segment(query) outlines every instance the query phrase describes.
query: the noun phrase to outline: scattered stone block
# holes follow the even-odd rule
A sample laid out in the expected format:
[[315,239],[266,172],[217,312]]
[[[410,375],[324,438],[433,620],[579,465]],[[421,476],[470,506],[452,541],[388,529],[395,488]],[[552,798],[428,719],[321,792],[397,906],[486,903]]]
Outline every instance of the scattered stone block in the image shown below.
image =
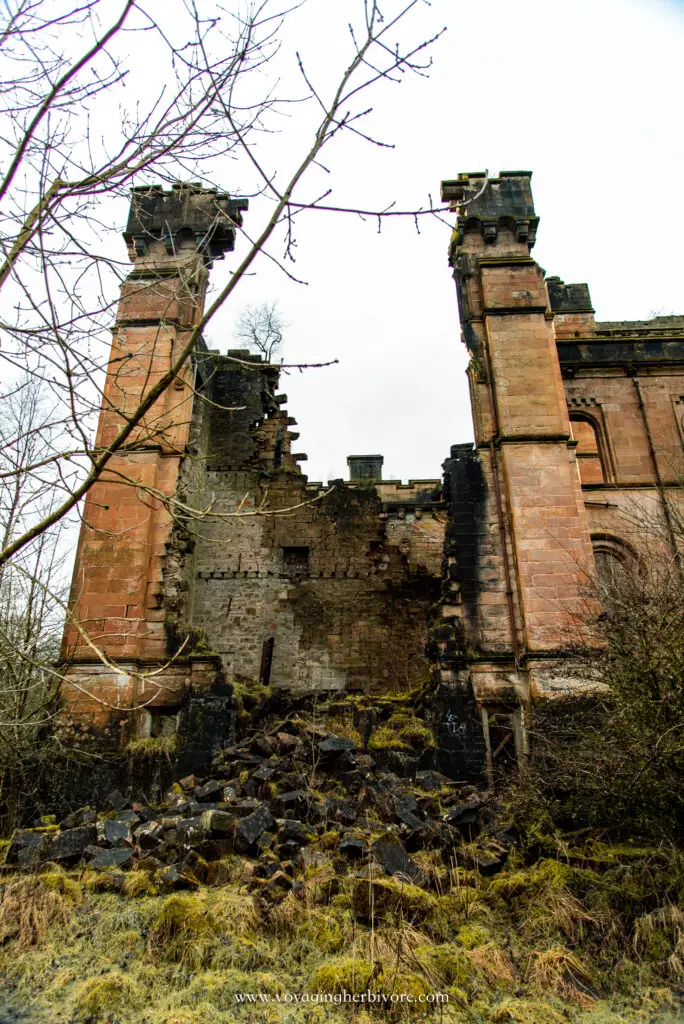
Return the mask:
[[280,826],[278,833],[278,838],[280,842],[284,842],[288,841],[293,842],[299,847],[308,844],[313,837],[311,832],[302,822],[289,819]]
[[108,793],[104,800],[104,805],[110,809],[116,811],[122,810],[127,806],[128,802],[126,798],[117,788]]
[[141,850],[147,851],[155,849],[159,846],[161,839],[162,828],[159,822],[148,822],[135,831],[135,839]]
[[411,829],[420,829],[422,822],[414,812],[416,808],[416,802],[410,798],[401,798],[395,800],[395,815],[397,820]]
[[345,752],[356,750],[354,742],[346,738],[332,735],[324,739],[317,744],[317,749],[323,763],[339,758]]
[[157,871],[154,876],[154,880],[165,893],[182,890],[196,890],[199,886],[199,882],[194,878],[187,874],[177,865],[173,864],[165,867]]
[[49,849],[49,859],[54,861],[69,860],[77,860],[81,858],[87,846],[97,844],[98,834],[97,825],[91,824],[64,831],[55,835]]
[[422,871],[410,858],[400,840],[396,837],[389,834],[376,840],[371,847],[372,853],[384,871],[391,876],[398,876],[418,885],[423,885],[426,881]]
[[219,810],[208,810],[203,813],[200,820],[202,828],[208,831],[223,833],[227,833],[231,831],[236,820],[234,814]]
[[339,849],[340,853],[349,859],[353,860],[357,860],[363,857],[367,853],[368,848],[365,842],[356,836],[346,835],[341,838],[339,845]]
[[196,788],[194,794],[196,801],[202,803],[211,801],[213,799],[217,800],[221,798],[223,789],[226,784],[225,781],[210,780],[203,785]]
[[274,828],[276,823],[267,805],[263,804],[255,811],[238,821],[235,827],[235,844],[237,851],[246,852],[251,845],[266,831]]
[[275,734],[275,738],[276,750],[282,754],[292,753],[300,746],[301,742],[298,736],[282,731]]
[[100,850],[89,862],[88,867],[94,870],[106,870],[130,866],[135,852],[131,849],[117,848]]
[[84,806],[68,814],[59,824],[59,828],[64,831],[86,824],[94,824],[97,820],[97,812],[93,810],[88,806]]
[[132,827],[140,822],[140,819],[135,811],[131,809],[123,809],[125,810],[117,811],[112,817],[112,819],[118,821],[123,822]]
[[109,847],[128,847],[132,846],[132,836],[130,828],[126,823],[114,819],[110,819],[99,823],[98,830],[99,838]]

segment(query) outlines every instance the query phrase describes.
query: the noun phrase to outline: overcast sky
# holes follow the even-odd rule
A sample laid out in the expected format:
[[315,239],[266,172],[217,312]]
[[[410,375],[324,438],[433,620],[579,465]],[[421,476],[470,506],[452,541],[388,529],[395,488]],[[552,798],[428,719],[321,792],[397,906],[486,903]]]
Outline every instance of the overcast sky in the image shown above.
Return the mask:
[[[391,201],[410,209],[439,196],[439,180],[472,170],[532,169],[535,204],[541,220],[534,256],[550,275],[589,283],[598,319],[635,319],[684,310],[680,286],[684,152],[681,111],[684,40],[684,4],[662,0],[577,0],[571,5],[545,0],[489,0],[488,4],[436,0],[413,20],[411,34],[428,34],[445,23],[449,31],[433,47],[430,78],[407,78],[400,87],[382,87],[372,96],[376,110],[367,127],[396,148],[387,151],[349,139],[325,158],[332,175],[319,174],[310,185],[310,197],[331,184],[337,202],[374,209]],[[300,218],[295,272],[308,286],[294,285],[264,260],[237,303],[277,300],[290,325],[284,355],[287,362],[339,358],[339,366],[289,375],[281,383],[301,435],[294,448],[310,455],[304,468],[312,481],[347,476],[346,454],[384,453],[386,477],[437,477],[451,444],[472,439],[464,350],[460,340],[454,286],[446,260],[449,231],[443,224],[423,222],[419,236],[410,221],[387,222],[378,236],[376,223],[319,212]],[[296,45],[322,90],[348,60],[346,20],[357,0],[310,0],[292,18],[280,60],[285,84],[294,68],[293,50]],[[309,123],[305,108],[294,108],[280,135],[264,140],[263,150],[284,173],[296,160]],[[228,313],[210,329],[210,344],[225,349],[232,346]],[[227,190],[250,186],[241,169],[228,169]],[[258,227],[264,208],[255,201],[244,225]]]

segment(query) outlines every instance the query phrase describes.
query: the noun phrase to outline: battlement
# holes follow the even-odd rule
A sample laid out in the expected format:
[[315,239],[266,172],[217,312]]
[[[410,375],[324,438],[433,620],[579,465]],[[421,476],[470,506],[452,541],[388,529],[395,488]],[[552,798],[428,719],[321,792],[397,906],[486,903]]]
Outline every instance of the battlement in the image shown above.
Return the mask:
[[496,244],[500,227],[511,228],[517,242],[526,242],[531,249],[534,244],[539,219],[535,214],[530,182],[532,171],[509,171],[500,172],[499,176],[489,178],[482,172],[461,173],[456,180],[446,180],[441,183],[441,198],[458,214],[456,226],[456,244],[461,245],[466,229],[479,225],[485,244]]
[[138,187],[131,190],[131,204],[124,239],[133,252],[133,258],[144,257],[153,241],[162,241],[169,256],[177,251],[183,239],[193,240],[196,248],[204,254],[208,264],[235,248],[236,228],[242,226],[242,212],[248,209],[248,199],[234,199],[227,193],[221,193],[215,189],[203,189],[199,183],[176,183],[169,192],[160,185]]

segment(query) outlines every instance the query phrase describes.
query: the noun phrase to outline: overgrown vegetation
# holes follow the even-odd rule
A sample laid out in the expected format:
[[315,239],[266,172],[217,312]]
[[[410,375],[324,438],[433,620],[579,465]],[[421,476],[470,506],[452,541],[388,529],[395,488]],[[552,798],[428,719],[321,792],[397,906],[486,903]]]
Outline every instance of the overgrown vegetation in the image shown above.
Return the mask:
[[[340,869],[340,859],[322,847],[300,890],[271,905],[249,892],[239,858],[226,864],[226,884],[167,896],[131,886],[126,894],[92,891],[86,875],[52,869],[38,876],[5,879],[1,894],[0,970],[17,1006],[29,1010],[35,1024],[117,1020],[123,1024],[278,1022],[417,1020],[431,1017],[455,1024],[628,1024],[678,1020],[677,991],[684,973],[684,917],[676,905],[684,860],[674,849],[603,848],[593,840],[572,846],[559,844],[531,865],[529,847],[512,853],[508,867],[492,878],[452,869],[450,885],[431,892],[387,878],[364,880]],[[345,1005],[321,1001],[344,992],[359,993],[409,994],[414,1000],[439,991],[449,997],[439,1010],[418,1002],[359,1008],[354,1019]],[[254,1005],[238,1001],[246,992],[271,999]],[[285,1001],[286,992],[308,997],[297,1005]]]
[[681,838],[684,819],[684,569],[672,552],[661,526],[642,522],[646,535],[644,558],[619,561],[601,580],[600,587],[605,611],[599,623],[603,651],[579,660],[579,671],[601,688],[600,696],[582,705],[576,701],[544,703],[532,708],[530,734],[531,756],[512,795],[521,821],[544,818],[559,829],[601,828],[614,837],[638,837],[667,842]]

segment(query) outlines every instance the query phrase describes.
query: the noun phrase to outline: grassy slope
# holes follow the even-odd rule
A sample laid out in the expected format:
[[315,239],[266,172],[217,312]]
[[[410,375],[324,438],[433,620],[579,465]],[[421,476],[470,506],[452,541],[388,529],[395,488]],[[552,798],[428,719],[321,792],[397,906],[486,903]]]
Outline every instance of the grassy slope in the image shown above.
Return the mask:
[[358,880],[321,843],[318,857],[310,856],[302,891],[268,907],[259,904],[242,880],[242,861],[225,861],[222,885],[166,896],[156,893],[147,875],[137,871],[126,878],[127,893],[106,892],[107,876],[49,870],[42,875],[4,878],[0,925],[0,998],[27,1012],[32,1024],[112,1021],[121,1024],[185,1024],[357,1022],[388,1018],[388,1013],[315,1003],[238,1005],[235,993],[260,991],[271,995],[373,990],[418,995],[439,991],[450,994],[450,1003],[440,1011],[395,1006],[389,1020],[432,1019],[461,1024],[599,1024],[672,1023],[684,1019],[676,993],[684,975],[684,913],[677,908],[683,858],[674,851],[593,845],[544,851],[530,867],[514,854],[508,869],[490,879],[443,864],[434,853],[415,855],[434,881],[430,892],[384,879]]

